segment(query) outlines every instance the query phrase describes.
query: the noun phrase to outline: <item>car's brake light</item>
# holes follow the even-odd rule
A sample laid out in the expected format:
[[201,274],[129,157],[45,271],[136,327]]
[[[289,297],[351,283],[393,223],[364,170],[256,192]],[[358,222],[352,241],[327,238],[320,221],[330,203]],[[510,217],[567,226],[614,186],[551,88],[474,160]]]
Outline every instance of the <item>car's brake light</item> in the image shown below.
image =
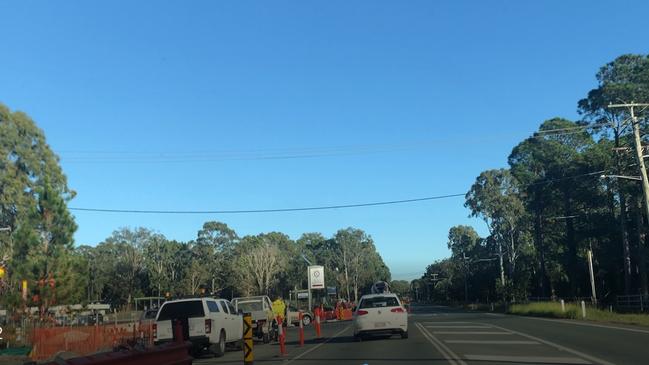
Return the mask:
[[399,307],[391,309],[391,312],[396,313],[403,313],[405,312],[403,308],[402,307]]
[[205,332],[206,334],[210,334],[211,332],[212,322],[211,324],[211,319],[205,319]]
[[157,324],[153,323],[155,324],[152,324],[152,335],[155,341],[156,338],[157,340]]
[[364,315],[368,314],[370,312],[363,310],[358,310],[357,313],[357,315],[361,316]]

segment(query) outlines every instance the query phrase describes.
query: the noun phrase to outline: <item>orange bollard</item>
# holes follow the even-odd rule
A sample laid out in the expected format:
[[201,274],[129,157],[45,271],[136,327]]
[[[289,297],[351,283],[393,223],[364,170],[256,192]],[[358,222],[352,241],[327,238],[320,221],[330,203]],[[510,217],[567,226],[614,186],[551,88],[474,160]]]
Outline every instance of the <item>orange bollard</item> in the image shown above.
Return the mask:
[[320,321],[321,321],[320,316],[320,308],[318,307],[316,307],[315,312],[315,325],[316,337],[318,340],[321,336],[321,332]]
[[279,335],[280,355],[282,356],[286,356],[287,354],[286,348],[285,345],[285,332],[283,326],[283,318],[280,316],[278,316],[277,319]]
[[304,346],[304,337],[303,318],[303,314],[302,310],[300,310],[298,315],[299,325],[299,345],[300,347]]

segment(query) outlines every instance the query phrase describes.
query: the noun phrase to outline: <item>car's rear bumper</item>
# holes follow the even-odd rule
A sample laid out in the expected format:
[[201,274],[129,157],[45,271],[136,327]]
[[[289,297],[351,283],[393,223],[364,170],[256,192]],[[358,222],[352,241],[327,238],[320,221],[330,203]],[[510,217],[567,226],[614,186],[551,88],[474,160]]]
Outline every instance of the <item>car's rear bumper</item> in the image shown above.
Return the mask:
[[362,336],[383,335],[388,335],[401,334],[407,332],[407,329],[401,328],[380,328],[382,329],[377,329],[359,330],[354,333],[354,336]]
[[[187,339],[191,344],[192,348],[197,349],[202,349],[206,348],[210,346],[210,341],[208,337],[206,336],[194,336]],[[174,342],[174,340],[172,339],[164,339],[162,340],[157,340],[153,343],[156,345],[160,345],[166,343]]]
[[408,323],[399,321],[399,322],[386,323],[381,327],[377,327],[377,323],[373,321],[356,321],[353,326],[354,330],[354,334],[363,333],[371,334],[372,333],[402,333],[407,332],[408,328]]

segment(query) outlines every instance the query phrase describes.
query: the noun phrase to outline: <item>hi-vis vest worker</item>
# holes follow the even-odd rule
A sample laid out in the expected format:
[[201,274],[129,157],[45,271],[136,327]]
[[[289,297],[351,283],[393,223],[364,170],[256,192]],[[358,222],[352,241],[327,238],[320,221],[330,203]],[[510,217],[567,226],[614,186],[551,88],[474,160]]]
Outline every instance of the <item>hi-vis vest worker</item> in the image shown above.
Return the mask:
[[285,318],[285,314],[286,306],[283,300],[279,297],[272,303],[272,310],[275,317],[280,316],[281,318]]

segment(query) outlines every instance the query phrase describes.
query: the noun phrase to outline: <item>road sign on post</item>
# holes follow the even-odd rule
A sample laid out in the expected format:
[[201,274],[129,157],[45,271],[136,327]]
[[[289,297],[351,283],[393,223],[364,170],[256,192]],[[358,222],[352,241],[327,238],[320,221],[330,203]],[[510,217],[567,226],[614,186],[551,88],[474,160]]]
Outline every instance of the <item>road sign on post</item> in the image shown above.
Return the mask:
[[311,291],[314,289],[325,289],[324,272],[324,267],[319,265],[309,265],[307,271],[308,282],[309,298],[308,302],[309,310],[312,310],[312,295]]
[[309,289],[325,289],[324,271],[324,267],[318,265],[308,266],[308,279]]

